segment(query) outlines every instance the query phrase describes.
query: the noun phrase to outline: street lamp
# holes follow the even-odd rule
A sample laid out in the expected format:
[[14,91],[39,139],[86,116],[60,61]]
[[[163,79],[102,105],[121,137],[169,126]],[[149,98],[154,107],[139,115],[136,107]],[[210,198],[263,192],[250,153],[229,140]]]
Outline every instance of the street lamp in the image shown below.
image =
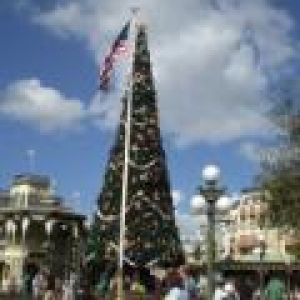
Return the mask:
[[290,300],[291,298],[291,283],[292,271],[291,267],[292,263],[291,257],[290,255],[285,258],[286,269],[287,277],[287,300]]
[[263,294],[264,283],[263,268],[263,262],[266,250],[266,245],[264,237],[262,234],[259,234],[257,240],[258,238],[258,244],[256,248],[254,249],[255,253],[258,253],[259,255],[259,287],[261,297]]
[[206,203],[207,205],[207,220],[208,224],[207,237],[207,273],[208,295],[208,300],[212,300],[214,295],[214,270],[215,250],[215,221],[216,203],[220,196],[224,193],[224,189],[219,187],[220,170],[217,166],[213,165],[209,165],[203,168],[202,174],[203,184],[199,189],[200,195],[199,197],[195,197],[191,203],[191,207],[196,214],[203,208],[203,204]]
[[51,236],[53,232],[54,226],[56,223],[57,222],[53,219],[48,219],[45,223],[45,228],[46,236],[47,238],[45,243],[46,249],[47,252],[46,252],[48,267],[50,272],[52,273],[53,271],[53,250],[55,249],[52,249],[52,241]]

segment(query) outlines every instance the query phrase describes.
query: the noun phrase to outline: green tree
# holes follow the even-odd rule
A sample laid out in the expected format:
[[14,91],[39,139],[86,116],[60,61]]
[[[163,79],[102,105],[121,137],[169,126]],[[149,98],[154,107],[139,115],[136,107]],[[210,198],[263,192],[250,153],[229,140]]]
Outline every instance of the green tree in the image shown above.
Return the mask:
[[[300,124],[299,95],[298,82],[285,82],[275,93],[276,97],[273,108],[270,115],[272,120],[278,127],[280,133],[277,138],[274,148],[270,152],[267,159],[262,161],[261,187],[265,192],[265,199],[267,206],[266,216],[271,225],[279,226],[293,235],[296,241],[300,241],[300,181]],[[296,242],[293,250],[298,252],[300,244]]]
[[[127,91],[122,100],[122,106],[121,119],[114,145],[111,150],[110,156],[105,175],[103,187],[98,199],[98,208],[91,233],[91,244],[90,249],[94,249],[94,253],[98,254],[94,261],[101,264],[112,263],[117,264],[119,240],[121,195],[122,195],[122,175],[124,162],[125,121],[127,117],[127,107],[128,101],[132,101],[131,129],[128,193],[126,209],[125,261],[142,268],[155,264],[159,267],[174,266],[183,262],[183,252],[175,220],[175,215],[171,195],[165,153],[163,149],[160,133],[158,112],[153,78],[152,73],[145,26],[139,24],[137,31],[132,79],[132,93]],[[101,251],[96,250],[101,247]]]

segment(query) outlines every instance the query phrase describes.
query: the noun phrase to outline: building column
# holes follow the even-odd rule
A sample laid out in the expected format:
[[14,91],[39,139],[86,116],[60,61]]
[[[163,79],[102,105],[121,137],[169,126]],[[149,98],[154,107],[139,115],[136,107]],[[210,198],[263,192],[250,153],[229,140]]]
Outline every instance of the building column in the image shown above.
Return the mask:
[[14,245],[15,243],[16,226],[16,225],[14,221],[10,219],[8,219],[5,224],[5,228],[7,240],[13,241],[12,242]]

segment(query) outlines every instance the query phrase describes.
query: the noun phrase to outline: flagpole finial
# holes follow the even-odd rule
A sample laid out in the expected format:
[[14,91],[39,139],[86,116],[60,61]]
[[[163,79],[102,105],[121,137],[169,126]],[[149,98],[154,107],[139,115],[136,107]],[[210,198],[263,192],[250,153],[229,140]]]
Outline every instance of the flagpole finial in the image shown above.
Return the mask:
[[131,12],[132,16],[135,21],[134,21],[137,26],[146,26],[145,16],[141,14],[141,8],[137,6],[132,6],[130,10],[131,10]]
[[131,6],[131,10],[130,8],[132,15],[136,15],[135,16],[139,13],[140,9],[141,8],[137,6],[133,6],[132,8]]
[[36,151],[33,149],[29,149],[27,150],[27,154],[29,161],[29,170],[32,174],[35,170],[35,161]]

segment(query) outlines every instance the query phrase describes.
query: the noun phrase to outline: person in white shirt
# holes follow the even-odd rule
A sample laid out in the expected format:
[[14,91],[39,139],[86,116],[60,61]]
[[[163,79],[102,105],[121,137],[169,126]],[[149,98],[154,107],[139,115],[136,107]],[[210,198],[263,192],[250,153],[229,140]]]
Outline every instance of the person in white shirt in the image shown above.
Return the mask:
[[34,277],[32,281],[32,285],[33,297],[34,299],[38,299],[43,296],[47,285],[46,280],[42,272],[38,272]]
[[188,300],[188,294],[186,290],[178,287],[175,287],[171,288],[165,297],[164,300]]
[[217,300],[224,300],[226,296],[225,290],[224,289],[224,285],[225,283],[223,278],[219,277],[220,278],[216,278],[216,286],[214,294],[214,298],[212,299]]
[[226,295],[225,298],[227,300],[240,300],[239,294],[238,293],[235,287],[235,286],[234,282],[230,281],[229,281],[225,284],[224,289]]

